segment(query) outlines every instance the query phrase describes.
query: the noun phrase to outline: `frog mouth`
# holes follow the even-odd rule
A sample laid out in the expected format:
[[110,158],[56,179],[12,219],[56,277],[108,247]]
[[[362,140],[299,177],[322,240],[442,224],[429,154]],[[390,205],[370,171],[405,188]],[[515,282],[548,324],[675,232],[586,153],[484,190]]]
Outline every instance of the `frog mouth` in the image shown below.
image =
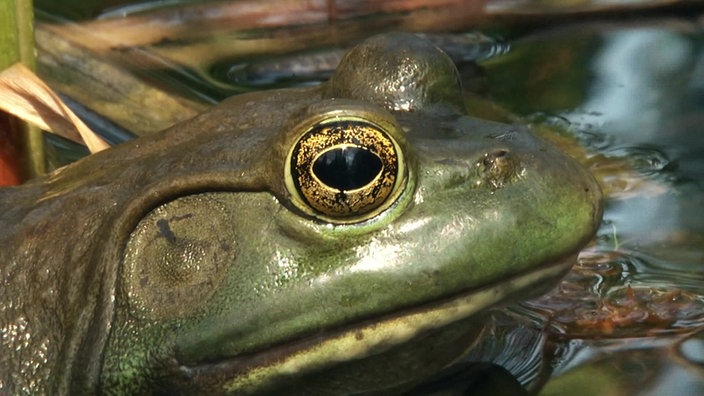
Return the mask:
[[[220,394],[249,394],[258,392],[262,386],[266,387],[282,379],[323,370],[328,367],[382,353],[386,350],[406,343],[422,335],[466,319],[505,300],[527,297],[544,292],[566,274],[576,260],[577,253],[535,270],[448,298],[377,318],[346,325],[339,329],[288,342],[268,349],[262,352],[225,358],[215,362],[206,362],[193,365],[182,365],[176,362],[177,382],[169,384],[180,394],[185,391],[189,394],[200,393],[205,389]],[[527,296],[525,290],[532,290]]]

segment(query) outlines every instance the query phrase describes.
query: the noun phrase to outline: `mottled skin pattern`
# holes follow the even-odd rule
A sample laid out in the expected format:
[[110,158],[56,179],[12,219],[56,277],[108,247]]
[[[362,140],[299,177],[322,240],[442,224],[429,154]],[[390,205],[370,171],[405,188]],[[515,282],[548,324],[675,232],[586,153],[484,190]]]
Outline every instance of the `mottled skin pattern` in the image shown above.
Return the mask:
[[[377,37],[352,50],[329,83],[320,87],[254,93],[233,97],[204,114],[161,133],[122,144],[20,186],[0,190],[0,324],[0,394],[244,394],[272,391],[282,384],[302,384],[303,393],[343,393],[380,389],[422,379],[454,358],[444,342],[471,342],[482,326],[472,316],[488,304],[550,287],[571,265],[568,260],[591,238],[601,218],[601,196],[597,184],[579,165],[523,128],[465,117],[456,69],[441,51],[412,35],[397,34]],[[381,213],[346,225],[316,218],[291,199],[284,163],[288,151],[303,131],[296,129],[300,122],[336,105],[373,119],[392,118],[399,125],[398,139],[408,171],[406,182]],[[371,341],[382,330],[398,330],[395,319],[412,318],[414,323],[431,314],[448,319],[447,331],[415,329],[409,339],[385,338],[375,344]],[[461,317],[438,313],[436,307],[480,297],[490,301]],[[507,281],[545,268],[557,268],[524,283]],[[325,353],[333,348],[336,356],[356,350],[351,361],[333,361]],[[310,358],[293,369],[283,364],[299,358]],[[335,341],[349,333],[352,344]]]

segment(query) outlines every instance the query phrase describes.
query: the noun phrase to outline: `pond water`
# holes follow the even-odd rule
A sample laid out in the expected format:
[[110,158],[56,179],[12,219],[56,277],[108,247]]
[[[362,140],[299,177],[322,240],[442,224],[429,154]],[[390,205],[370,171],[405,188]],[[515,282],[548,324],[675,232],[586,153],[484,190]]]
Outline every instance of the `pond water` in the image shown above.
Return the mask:
[[[497,41],[471,33],[443,41],[443,45],[458,48],[458,59],[468,91],[468,100],[490,100],[517,117],[510,120],[525,123],[539,130],[550,128],[583,147],[582,160],[599,176],[608,195],[603,224],[594,241],[581,253],[578,264],[561,284],[548,295],[501,310],[494,319],[494,327],[480,347],[466,359],[489,358],[502,365],[529,388],[542,394],[611,395],[704,394],[704,311],[704,38],[701,19],[680,17],[579,22],[541,29],[501,30],[504,40]],[[292,55],[260,56],[251,61],[220,59],[190,70],[163,70],[167,82],[175,78],[197,94],[216,101],[229,94],[273,87],[316,84],[326,77],[342,49],[323,48]],[[462,46],[473,51],[478,64],[462,59]],[[299,66],[294,80],[279,72]],[[505,118],[507,113],[491,114],[486,117]]]
[[[591,169],[597,174],[610,167],[602,176],[610,185],[604,220],[594,244],[581,253],[580,262],[557,289],[543,297],[510,309],[514,312],[536,320],[547,328],[545,343],[555,352],[551,365],[552,376],[542,394],[604,395],[661,394],[703,394],[704,388],[702,342],[704,279],[704,90],[704,37],[698,20],[654,19],[637,21],[580,23],[528,34],[512,40],[511,52],[484,63],[491,98],[536,124],[547,124],[566,129],[592,153]],[[635,173],[611,165],[624,160]]]

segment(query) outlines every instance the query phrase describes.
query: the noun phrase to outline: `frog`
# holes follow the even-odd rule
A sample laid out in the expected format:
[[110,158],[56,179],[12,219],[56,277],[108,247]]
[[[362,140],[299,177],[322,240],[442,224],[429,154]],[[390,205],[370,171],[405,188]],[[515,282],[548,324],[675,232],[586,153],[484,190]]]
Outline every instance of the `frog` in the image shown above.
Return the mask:
[[230,97],[206,112],[156,134],[125,142],[18,186],[0,189],[0,279],[0,327],[2,331],[0,394],[338,394],[395,394],[412,388],[455,361],[481,337],[493,308],[550,290],[573,265],[581,248],[591,240],[601,220],[604,202],[598,182],[578,162],[523,126],[469,117],[457,69],[449,57],[435,45],[412,33],[388,33],[371,37],[350,50],[325,85],[252,92]]

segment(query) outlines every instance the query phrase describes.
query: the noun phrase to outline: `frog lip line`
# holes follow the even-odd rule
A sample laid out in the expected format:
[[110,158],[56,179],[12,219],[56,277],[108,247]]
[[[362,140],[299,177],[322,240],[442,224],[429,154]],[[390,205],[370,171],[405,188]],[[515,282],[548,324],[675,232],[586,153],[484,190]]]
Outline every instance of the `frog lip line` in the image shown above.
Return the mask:
[[255,382],[248,384],[248,378],[274,377],[281,375],[311,371],[325,366],[332,362],[341,362],[364,357],[377,350],[406,342],[423,332],[440,328],[497,304],[514,294],[530,288],[546,279],[557,279],[565,274],[576,261],[578,252],[568,255],[536,270],[517,275],[509,280],[505,280],[419,307],[407,309],[400,314],[393,314],[348,325],[344,328],[286,343],[263,352],[224,358],[218,361],[189,365],[183,365],[176,362],[177,369],[184,378],[195,380],[199,377],[221,376],[230,373],[243,374],[241,379],[232,379],[232,388],[255,386]]

